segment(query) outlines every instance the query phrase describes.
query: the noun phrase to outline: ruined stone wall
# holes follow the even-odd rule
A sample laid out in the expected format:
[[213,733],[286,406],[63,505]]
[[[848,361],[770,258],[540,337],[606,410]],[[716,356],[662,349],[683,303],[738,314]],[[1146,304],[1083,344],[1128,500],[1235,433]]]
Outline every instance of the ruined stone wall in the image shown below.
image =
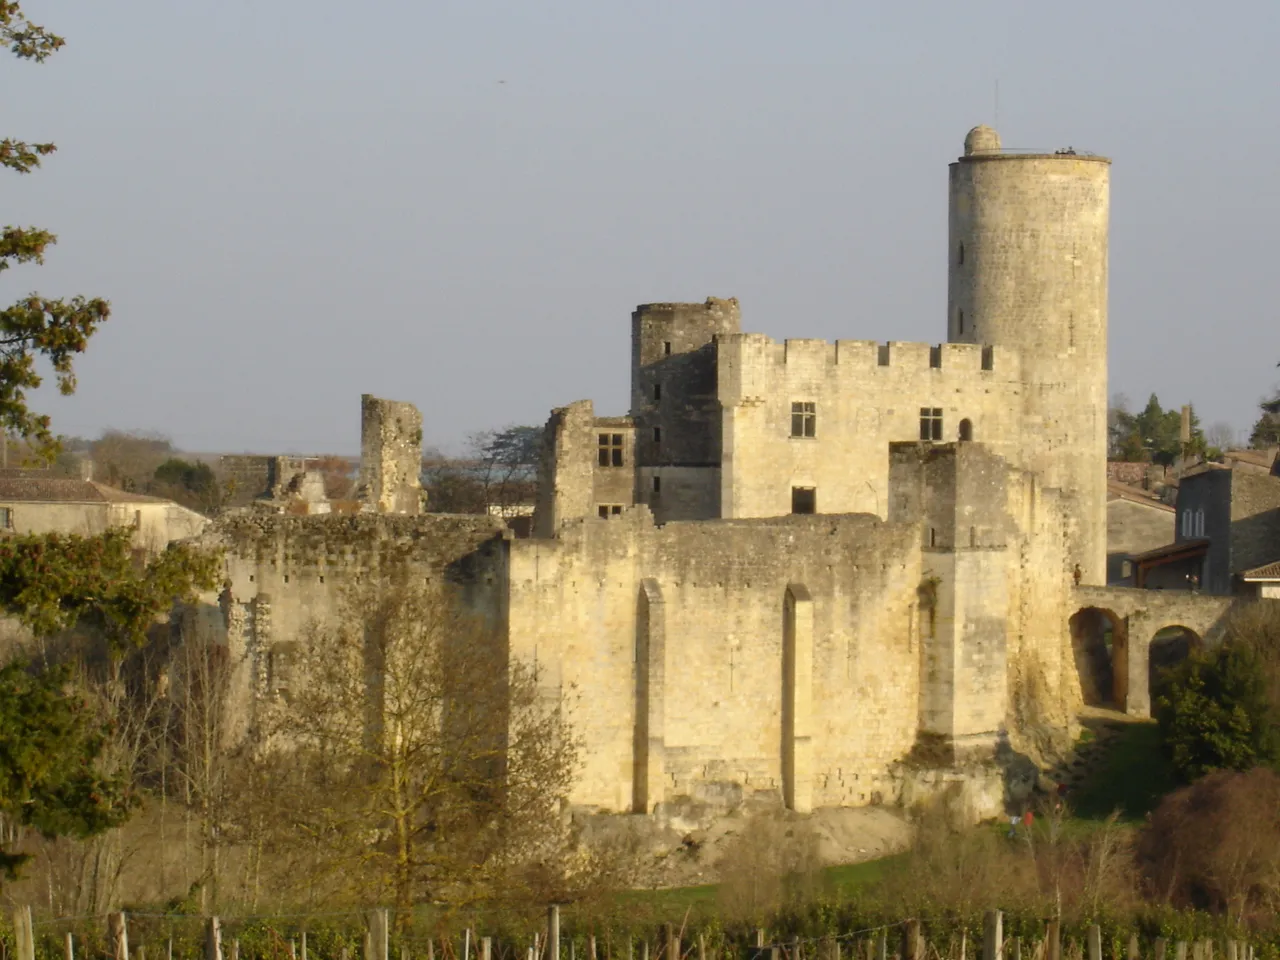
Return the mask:
[[214,608],[233,662],[231,712],[237,730],[247,731],[260,698],[271,696],[271,660],[273,652],[305,640],[310,631],[342,618],[345,591],[361,584],[384,581],[390,574],[407,572],[425,579],[443,578],[456,585],[468,609],[487,617],[500,641],[505,634],[506,606],[505,548],[507,533],[500,519],[485,516],[431,515],[412,517],[373,514],[293,516],[283,514],[237,513],[218,519],[197,542],[224,551],[224,588],[219,596],[205,596],[189,616],[207,625]]
[[592,401],[584,400],[553,410],[545,427],[538,472],[537,496],[533,522],[534,537],[551,538],[567,519],[594,515],[595,477],[598,449],[598,438],[594,429],[595,418]]
[[[889,443],[919,440],[921,408],[942,410],[942,441],[958,440],[962,421],[967,421],[970,437],[1012,460],[1020,445],[1018,402],[1021,380],[1019,358],[1011,351],[964,344],[876,343],[869,341],[790,340],[780,343],[760,334],[740,334],[719,339],[719,397],[724,411],[721,509],[725,517],[779,516],[792,512],[792,487],[813,487],[819,513],[865,512],[887,517]],[[816,425],[813,437],[792,437],[792,403],[814,402]]]
[[995,131],[979,128],[985,147],[966,146],[966,154],[950,166],[948,273],[948,328],[951,341],[992,344],[1019,352],[1025,386],[1021,393],[1024,447],[1014,462],[1031,470],[1047,485],[1077,493],[1081,511],[1079,527],[1070,545],[1074,563],[1080,564],[1086,583],[1105,582],[1107,403],[1107,302],[1110,163],[1104,158],[1073,154],[1002,153]]
[[421,471],[422,465],[422,416],[411,403],[383,400],[367,394],[362,396],[361,464],[358,497],[371,505],[375,513],[417,515],[422,509]]

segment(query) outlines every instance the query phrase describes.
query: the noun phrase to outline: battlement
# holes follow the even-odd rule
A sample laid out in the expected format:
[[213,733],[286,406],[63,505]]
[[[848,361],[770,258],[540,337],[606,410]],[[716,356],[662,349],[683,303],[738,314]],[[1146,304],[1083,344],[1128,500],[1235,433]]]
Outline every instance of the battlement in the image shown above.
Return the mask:
[[853,340],[788,339],[780,342],[762,334],[721,334],[716,340],[720,362],[743,366],[816,367],[831,366],[863,370],[874,376],[879,372],[936,370],[944,373],[989,374],[1003,380],[1017,380],[1020,374],[1020,358],[1016,351],[1006,347],[963,343],[932,344],[912,342]]

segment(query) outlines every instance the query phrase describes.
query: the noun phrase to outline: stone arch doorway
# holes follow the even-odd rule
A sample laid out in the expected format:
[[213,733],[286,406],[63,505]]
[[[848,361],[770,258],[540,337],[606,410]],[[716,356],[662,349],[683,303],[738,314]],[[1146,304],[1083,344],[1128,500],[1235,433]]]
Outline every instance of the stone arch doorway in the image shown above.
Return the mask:
[[1070,619],[1070,631],[1074,658],[1084,703],[1090,706],[1125,707],[1128,694],[1128,646],[1127,621],[1110,610],[1098,607],[1086,607],[1077,611]]
[[971,420],[967,418],[960,420],[958,439],[962,442],[973,441],[973,429]]
[[1162,690],[1164,676],[1168,670],[1176,666],[1202,647],[1202,638],[1197,632],[1181,624],[1163,626],[1154,634],[1149,644],[1148,663],[1148,688],[1151,702],[1153,707]]

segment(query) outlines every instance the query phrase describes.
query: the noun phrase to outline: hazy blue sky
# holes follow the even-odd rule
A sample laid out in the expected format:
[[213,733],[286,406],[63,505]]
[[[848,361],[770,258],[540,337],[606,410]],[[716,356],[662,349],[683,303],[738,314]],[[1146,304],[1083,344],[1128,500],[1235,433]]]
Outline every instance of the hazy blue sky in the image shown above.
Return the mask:
[[1168,405],[1194,401],[1204,423],[1252,424],[1256,400],[1276,382],[1280,129],[1280,2],[870,2],[647,0],[362,0],[27,0],[28,14],[66,36],[69,45],[45,66],[0,62],[5,104],[2,135],[57,140],[61,151],[37,175],[4,175],[2,221],[47,226],[61,237],[46,267],[7,271],[0,295],[87,293],[109,297],[116,313],[82,359],[77,397],[43,400],[62,432],[90,435],[105,427],[159,429],[190,450],[356,451],[360,392],[413,401],[424,411],[426,442],[452,446],[476,428],[542,420],[551,406],[590,396],[601,413],[626,412],[630,311],[637,302],[739,296],[746,328],[774,336],[944,340],[947,170],[971,125],[993,121],[996,80],[1004,145],[1089,150],[1112,156],[1111,386],[1140,402],[1154,389]]

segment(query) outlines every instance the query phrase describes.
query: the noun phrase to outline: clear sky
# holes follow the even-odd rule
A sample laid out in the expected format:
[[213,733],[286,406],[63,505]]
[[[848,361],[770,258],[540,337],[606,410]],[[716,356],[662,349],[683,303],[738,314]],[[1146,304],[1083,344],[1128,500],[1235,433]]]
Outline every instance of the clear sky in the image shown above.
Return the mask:
[[544,420],[550,406],[593,397],[601,414],[626,412],[630,311],[637,302],[739,296],[745,328],[779,337],[945,340],[947,167],[973,124],[997,122],[1006,146],[1079,148],[1112,156],[1111,386],[1140,404],[1154,390],[1168,406],[1194,401],[1202,420],[1247,428],[1278,374],[1276,226],[1280,221],[1280,5],[1275,0],[1045,3],[710,0],[25,0],[29,15],[69,40],[45,66],[0,62],[5,106],[1,135],[57,140],[60,151],[34,176],[3,175],[3,222],[47,226],[61,237],[46,265],[5,272],[0,301],[30,292],[104,295],[115,311],[79,365],[80,389],[73,399],[40,398],[62,432],[92,436],[105,427],[163,431],[188,450],[357,451],[360,392],[415,402],[424,411],[426,443],[452,447],[477,428]]

